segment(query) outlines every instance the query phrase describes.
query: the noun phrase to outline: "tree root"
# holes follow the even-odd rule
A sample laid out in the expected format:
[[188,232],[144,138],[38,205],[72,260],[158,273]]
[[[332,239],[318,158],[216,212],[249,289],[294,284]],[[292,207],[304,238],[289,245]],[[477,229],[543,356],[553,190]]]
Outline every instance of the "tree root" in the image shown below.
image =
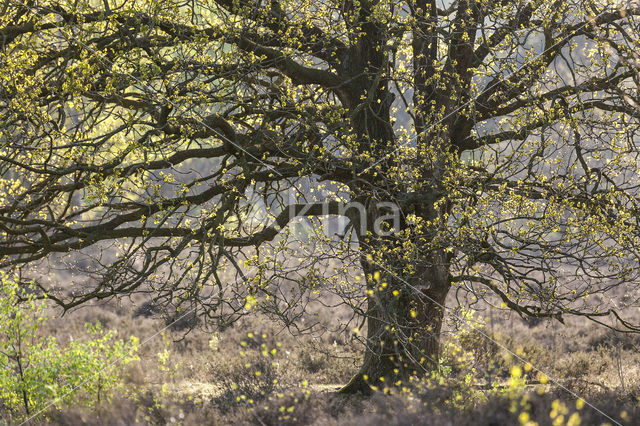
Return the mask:
[[358,373],[343,387],[338,391],[338,394],[347,395],[351,395],[355,394],[360,393],[365,396],[370,396],[373,392],[371,388],[364,378],[363,373]]

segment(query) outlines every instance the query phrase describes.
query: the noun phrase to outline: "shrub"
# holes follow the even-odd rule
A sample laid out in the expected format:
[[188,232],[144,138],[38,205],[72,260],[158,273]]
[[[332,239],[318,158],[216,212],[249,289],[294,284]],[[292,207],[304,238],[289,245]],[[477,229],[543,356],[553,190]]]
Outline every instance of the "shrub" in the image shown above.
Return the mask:
[[50,406],[60,407],[71,402],[93,409],[109,398],[114,389],[120,386],[123,368],[128,363],[137,359],[138,339],[132,336],[129,341],[115,340],[116,331],[104,331],[99,324],[87,325],[90,338],[83,341],[73,341],[65,348],[61,347],[54,337],[41,337],[37,331],[47,318],[44,312],[45,300],[37,300],[32,288],[20,285],[16,279],[0,272],[0,407],[12,418],[37,416]]

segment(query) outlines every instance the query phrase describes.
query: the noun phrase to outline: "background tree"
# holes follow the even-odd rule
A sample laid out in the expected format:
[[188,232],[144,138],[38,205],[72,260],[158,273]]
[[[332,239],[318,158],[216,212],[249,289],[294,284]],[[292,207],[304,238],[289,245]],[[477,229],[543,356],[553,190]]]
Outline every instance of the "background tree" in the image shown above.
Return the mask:
[[[41,290],[67,310],[92,299],[149,291],[155,301],[226,323],[257,309],[295,325],[310,303],[329,291],[367,320],[366,350],[362,370],[343,390],[367,392],[369,383],[427,371],[437,364],[439,337],[447,295],[455,292],[457,304],[491,297],[523,316],[562,318],[577,314],[599,322],[612,315],[621,329],[636,330],[621,317],[625,307],[598,296],[630,289],[638,275],[639,224],[638,117],[639,6],[635,1],[544,0],[374,1],[229,0],[167,1],[63,1],[23,2],[9,0],[2,3],[0,90],[0,265],[37,281]],[[316,217],[341,214],[348,222],[330,222],[339,235],[317,227],[288,226],[299,216]],[[74,271],[72,286],[61,286],[41,279],[52,268]],[[390,211],[400,213],[400,222],[390,221]]]

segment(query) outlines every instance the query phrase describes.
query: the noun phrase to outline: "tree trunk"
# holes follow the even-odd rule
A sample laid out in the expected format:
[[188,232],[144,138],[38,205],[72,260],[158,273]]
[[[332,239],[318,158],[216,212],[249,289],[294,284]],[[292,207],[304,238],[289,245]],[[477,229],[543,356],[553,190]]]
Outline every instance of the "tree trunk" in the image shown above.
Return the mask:
[[439,359],[440,332],[444,314],[444,304],[450,285],[450,274],[444,263],[435,261],[442,256],[434,256],[420,272],[410,277],[400,279],[364,260],[363,267],[366,275],[369,294],[367,317],[367,346],[362,367],[347,385],[341,389],[340,393],[357,393],[370,394],[372,390],[371,386],[381,386],[392,385],[413,375],[422,375],[437,368]]
[[[398,196],[408,191],[393,175],[388,181],[384,171],[397,167],[395,155],[398,145],[391,118],[391,108],[395,96],[389,89],[388,75],[384,75],[388,65],[387,51],[381,48],[389,37],[375,20],[369,20],[371,10],[364,6],[360,12],[362,37],[351,48],[343,64],[348,81],[347,105],[356,142],[355,151],[368,154],[365,160],[376,159],[366,173],[359,175],[352,185],[353,200],[367,207],[366,223],[362,224],[358,215],[349,217],[356,231],[363,252],[381,260],[383,267],[366,255],[360,258],[367,282],[367,346],[361,371],[340,391],[344,393],[371,393],[371,385],[390,384],[414,374],[421,374],[437,367],[438,363],[440,331],[444,312],[442,308],[451,283],[446,255],[436,249],[423,247],[424,233],[409,237],[414,239],[415,258],[420,259],[407,273],[407,260],[401,247],[407,241],[377,234],[374,224],[382,217],[376,206],[381,201],[395,202]],[[411,207],[416,215],[430,222],[441,217],[432,204]],[[424,177],[438,183],[440,170],[433,166],[422,171]],[[383,192],[377,188],[384,188],[395,195],[389,199],[381,200]],[[439,195],[437,188],[428,187],[422,191],[431,191],[435,201]],[[444,148],[442,159],[448,158]],[[432,164],[431,160],[424,160],[423,164]],[[410,211],[403,211],[404,219]],[[361,225],[366,228],[366,232],[361,231]],[[377,189],[371,192],[371,185]]]

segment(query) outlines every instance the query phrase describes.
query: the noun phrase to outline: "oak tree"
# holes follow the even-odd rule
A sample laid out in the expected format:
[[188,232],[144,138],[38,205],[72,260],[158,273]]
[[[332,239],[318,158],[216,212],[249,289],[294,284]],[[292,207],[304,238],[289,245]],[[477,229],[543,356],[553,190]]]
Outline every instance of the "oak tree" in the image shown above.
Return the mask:
[[[148,291],[156,301],[224,323],[258,310],[298,327],[311,303],[347,303],[367,323],[363,369],[343,390],[367,392],[370,383],[421,373],[437,366],[440,331],[446,304],[495,301],[523,316],[560,320],[573,314],[626,330],[638,330],[622,315],[637,299],[609,299],[630,290],[638,278],[640,239],[639,207],[640,4],[633,0],[130,0],[4,0],[0,22],[0,266],[31,280],[66,310],[91,300]],[[42,278],[63,268],[70,283]]]

